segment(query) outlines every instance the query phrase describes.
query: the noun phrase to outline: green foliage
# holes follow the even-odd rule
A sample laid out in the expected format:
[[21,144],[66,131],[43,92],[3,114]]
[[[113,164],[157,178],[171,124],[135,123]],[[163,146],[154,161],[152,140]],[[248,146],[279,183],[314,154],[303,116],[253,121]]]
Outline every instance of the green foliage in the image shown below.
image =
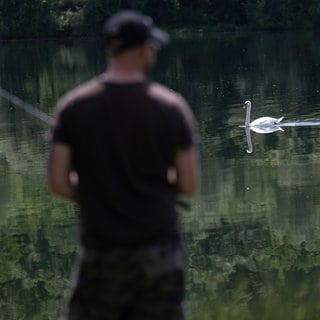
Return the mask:
[[318,280],[320,276],[320,254],[319,249],[305,241],[294,245],[285,238],[281,239],[262,224],[230,223],[223,221],[215,226],[204,240],[188,239],[189,265],[189,273],[191,289],[189,298],[192,310],[192,320],[209,320],[213,319],[228,320],[238,319],[248,320],[261,319],[270,320],[286,318],[299,320],[316,319],[320,309],[317,302],[320,297],[318,290]]
[[101,27],[105,18],[118,10],[128,8],[142,11],[152,16],[157,23],[168,26],[185,27],[200,26],[213,27],[220,26],[219,28],[226,29],[244,27],[248,28],[269,29],[304,28],[319,27],[320,15],[320,3],[316,0],[201,0],[197,1],[185,0],[91,0],[36,0],[22,1],[0,0],[0,38],[21,38],[40,37],[58,35],[83,35],[100,33]]
[[4,38],[9,38],[16,37],[23,38],[37,36],[37,37],[53,35],[55,31],[55,26],[56,14],[54,8],[55,1],[37,0],[24,1],[18,2],[19,1],[2,0],[0,3],[0,36]]
[[286,28],[316,27],[320,12],[320,6],[318,1],[314,0],[308,0],[304,1],[296,0],[272,0],[268,1],[264,0],[247,0],[246,7],[246,15],[247,15],[249,24],[251,24],[261,28],[277,28],[281,29]]

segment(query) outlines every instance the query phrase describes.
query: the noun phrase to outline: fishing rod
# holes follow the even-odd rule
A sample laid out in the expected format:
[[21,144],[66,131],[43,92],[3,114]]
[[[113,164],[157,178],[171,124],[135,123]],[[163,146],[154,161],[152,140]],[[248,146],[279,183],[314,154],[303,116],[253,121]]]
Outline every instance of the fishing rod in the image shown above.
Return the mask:
[[41,120],[47,124],[50,125],[52,124],[52,117],[44,113],[37,108],[28,103],[24,101],[18,97],[5,90],[0,87],[0,97],[2,97],[6,99],[15,105],[18,106],[24,110],[28,113],[31,114],[37,118]]

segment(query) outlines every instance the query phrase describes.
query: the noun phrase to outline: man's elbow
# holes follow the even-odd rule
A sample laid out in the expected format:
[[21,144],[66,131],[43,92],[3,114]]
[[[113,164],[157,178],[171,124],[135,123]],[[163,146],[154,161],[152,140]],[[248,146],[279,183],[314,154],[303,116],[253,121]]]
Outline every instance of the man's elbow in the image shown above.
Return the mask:
[[52,177],[48,176],[47,181],[47,183],[49,190],[52,194],[57,195],[59,194],[60,187],[59,185]]
[[182,194],[188,196],[193,196],[197,193],[198,189],[196,188],[183,188],[185,189],[181,189],[180,192]]
[[57,196],[60,196],[62,193],[63,195],[64,184],[62,180],[57,178],[55,175],[49,173],[47,177],[47,184],[49,189],[51,193]]
[[199,183],[198,179],[196,180],[191,182],[185,183],[180,183],[178,187],[178,192],[184,195],[191,196],[195,195],[198,192],[199,188]]
[[200,181],[200,170],[198,158],[198,151],[194,148],[190,148],[192,149],[185,150],[178,153],[175,158],[175,164],[177,181],[177,186],[178,192],[182,194],[191,196],[197,193],[199,187]]

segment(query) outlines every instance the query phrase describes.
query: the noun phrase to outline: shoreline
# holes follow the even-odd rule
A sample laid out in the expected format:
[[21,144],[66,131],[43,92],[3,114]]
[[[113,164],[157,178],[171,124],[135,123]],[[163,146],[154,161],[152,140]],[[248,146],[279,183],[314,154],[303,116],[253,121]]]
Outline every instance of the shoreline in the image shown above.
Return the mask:
[[[225,25],[221,26],[220,25],[216,26],[201,26],[179,27],[171,26],[165,27],[161,27],[165,30],[170,33],[173,37],[177,38],[189,36],[212,34],[234,34],[257,33],[291,32],[308,31],[319,31],[319,28],[277,28],[273,27],[261,28],[255,28],[247,26],[243,26]],[[82,34],[66,35],[58,34],[56,35],[41,36],[37,37],[36,35],[32,37],[6,37],[0,38],[0,43],[3,42],[43,41],[64,41],[81,40],[85,39],[89,40],[102,39],[102,35],[86,34]]]

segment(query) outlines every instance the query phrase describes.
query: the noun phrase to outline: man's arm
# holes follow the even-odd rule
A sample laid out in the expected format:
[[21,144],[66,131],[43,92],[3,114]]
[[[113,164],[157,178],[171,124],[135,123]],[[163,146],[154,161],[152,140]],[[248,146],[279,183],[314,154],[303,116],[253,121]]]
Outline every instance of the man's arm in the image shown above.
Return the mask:
[[200,182],[200,171],[198,151],[195,147],[191,147],[191,148],[184,150],[179,151],[176,155],[174,159],[174,163],[176,171],[176,184],[178,193],[188,195],[192,195],[196,193],[198,189]]
[[72,155],[70,147],[66,144],[60,143],[53,143],[51,151],[49,160],[48,173],[48,186],[52,193],[56,195],[64,198],[77,203],[77,184],[78,186],[77,176],[75,172],[71,170]]

